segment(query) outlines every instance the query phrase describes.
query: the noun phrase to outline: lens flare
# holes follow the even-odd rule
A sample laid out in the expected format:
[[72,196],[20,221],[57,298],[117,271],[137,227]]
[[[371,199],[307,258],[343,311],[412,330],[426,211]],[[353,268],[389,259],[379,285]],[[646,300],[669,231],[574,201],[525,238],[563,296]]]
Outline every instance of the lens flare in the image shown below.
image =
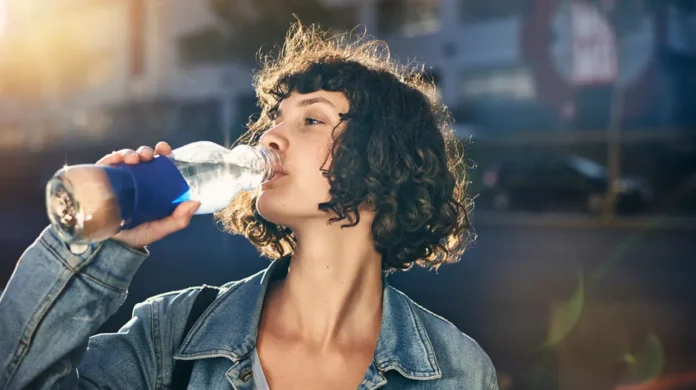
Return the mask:
[[585,298],[584,278],[581,272],[578,277],[577,287],[569,299],[559,304],[553,309],[547,338],[543,347],[551,347],[556,345],[564,339],[573,329],[577,323],[583,309]]

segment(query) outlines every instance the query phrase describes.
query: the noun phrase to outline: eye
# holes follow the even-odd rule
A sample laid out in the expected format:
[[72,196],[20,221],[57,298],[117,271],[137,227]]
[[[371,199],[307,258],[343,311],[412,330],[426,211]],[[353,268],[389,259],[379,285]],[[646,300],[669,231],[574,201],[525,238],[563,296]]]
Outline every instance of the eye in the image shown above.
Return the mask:
[[324,123],[320,121],[310,117],[304,117],[303,121],[305,125],[314,125],[321,124]]

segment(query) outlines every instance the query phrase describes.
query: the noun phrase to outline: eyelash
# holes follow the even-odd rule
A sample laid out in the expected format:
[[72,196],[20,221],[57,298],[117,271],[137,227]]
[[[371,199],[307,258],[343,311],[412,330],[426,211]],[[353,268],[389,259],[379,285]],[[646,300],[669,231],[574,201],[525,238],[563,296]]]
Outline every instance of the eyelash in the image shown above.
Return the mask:
[[[323,124],[323,122],[318,120],[311,117],[306,116],[304,117],[303,118],[303,124],[310,126],[314,125]],[[271,110],[268,115],[270,120],[274,122],[275,122],[278,116],[277,111],[275,110]],[[311,122],[316,122],[314,123]]]
[[[324,123],[320,121],[310,117],[304,117],[303,119],[303,123],[306,125],[314,125],[320,124]],[[317,122],[315,123],[308,123],[310,122]]]

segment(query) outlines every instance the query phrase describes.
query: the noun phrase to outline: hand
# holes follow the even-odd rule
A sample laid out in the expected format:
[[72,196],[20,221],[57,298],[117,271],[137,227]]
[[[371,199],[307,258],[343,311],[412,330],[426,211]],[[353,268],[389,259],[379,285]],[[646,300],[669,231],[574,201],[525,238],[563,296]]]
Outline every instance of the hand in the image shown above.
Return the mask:
[[[187,201],[180,204],[173,212],[170,216],[154,221],[144,223],[129,230],[124,230],[113,236],[113,239],[121,242],[133,248],[141,248],[161,239],[170,234],[183,229],[188,226],[193,215],[200,206],[200,202],[192,201]],[[113,165],[122,163],[131,164],[135,164],[152,160],[156,154],[166,156],[170,155],[172,151],[171,147],[165,142],[158,142],[154,151],[149,146],[141,146],[135,151],[129,149],[125,149],[109,154],[98,161],[97,164],[104,165]]]

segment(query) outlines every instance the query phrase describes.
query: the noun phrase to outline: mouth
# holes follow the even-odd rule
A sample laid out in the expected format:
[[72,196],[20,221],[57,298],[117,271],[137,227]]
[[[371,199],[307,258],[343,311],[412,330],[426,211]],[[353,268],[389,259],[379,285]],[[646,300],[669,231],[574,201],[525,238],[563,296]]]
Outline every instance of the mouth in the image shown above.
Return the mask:
[[275,171],[275,174],[271,179],[264,183],[264,185],[270,183],[274,182],[283,177],[288,175],[286,173],[279,169]]

